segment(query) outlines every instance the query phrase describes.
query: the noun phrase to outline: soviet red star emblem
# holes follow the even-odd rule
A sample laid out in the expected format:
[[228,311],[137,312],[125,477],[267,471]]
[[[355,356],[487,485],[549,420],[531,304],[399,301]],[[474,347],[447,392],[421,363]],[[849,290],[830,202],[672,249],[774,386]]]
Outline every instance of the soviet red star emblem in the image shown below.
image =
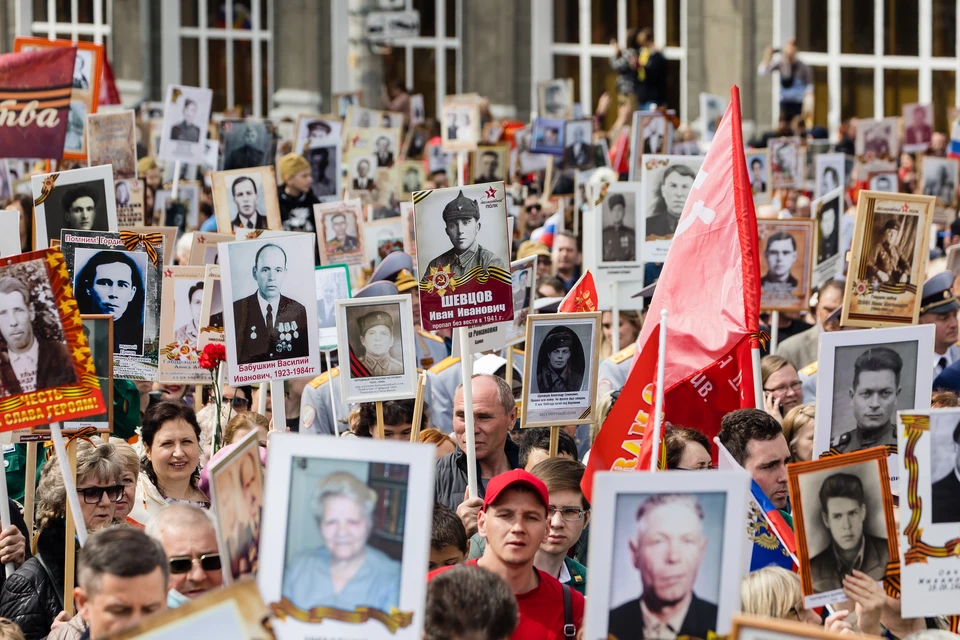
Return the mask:
[[493,199],[496,195],[496,189],[492,186],[485,192],[485,196],[489,199]]

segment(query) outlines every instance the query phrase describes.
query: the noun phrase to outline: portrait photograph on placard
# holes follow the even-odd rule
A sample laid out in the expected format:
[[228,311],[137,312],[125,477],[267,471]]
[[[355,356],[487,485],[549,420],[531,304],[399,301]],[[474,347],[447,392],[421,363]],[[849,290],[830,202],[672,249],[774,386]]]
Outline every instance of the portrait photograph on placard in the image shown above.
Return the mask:
[[46,174],[34,175],[31,181],[35,207],[35,223],[36,229],[35,248],[40,249],[48,247],[50,238],[60,238],[61,229],[71,229],[89,231],[112,231],[118,230],[112,167],[105,165]]
[[812,287],[818,289],[826,281],[843,273],[844,257],[840,250],[840,232],[843,198],[843,188],[837,187],[811,203],[811,215],[816,224],[814,243],[814,251],[812,281]]
[[145,209],[144,205],[145,189],[143,181],[135,178],[122,180],[115,180],[114,184],[118,229],[122,229],[133,226],[143,226],[145,222]]
[[637,126],[635,139],[642,154],[669,154],[672,145],[673,129],[665,114],[656,111],[650,112],[639,111],[634,113],[634,122]]
[[811,287],[811,276],[815,223],[809,220],[795,219],[786,220],[765,219],[757,221],[759,236],[761,287],[761,310],[801,311],[807,308]]
[[784,137],[780,138],[771,138],[768,142],[768,146],[770,158],[770,189],[792,188],[800,188],[804,180],[804,168],[802,164],[801,141],[799,137]]
[[421,161],[424,159],[428,143],[431,136],[428,128],[421,125],[417,125],[411,127],[407,133],[403,148],[403,154],[406,159],[412,161]]
[[539,82],[538,87],[539,116],[543,117],[565,119],[573,118],[574,112],[574,88],[573,79],[568,78]]
[[341,367],[341,380],[343,396],[347,402],[364,402],[413,398],[416,392],[416,363],[411,296],[405,295],[337,300],[337,325],[339,352],[345,360],[349,357],[349,368]]
[[919,178],[920,194],[937,197],[937,208],[955,208],[957,204],[958,171],[960,171],[960,162],[955,158],[942,158],[930,156],[922,156],[918,161],[920,172]]
[[470,182],[475,184],[502,181],[509,175],[509,169],[510,150],[508,145],[496,145],[492,146],[482,146],[470,154]]
[[569,120],[564,123],[564,149],[562,158],[563,168],[586,170],[595,167],[595,158],[592,141],[593,135],[593,120]]
[[310,189],[320,202],[335,201],[340,200],[341,192],[340,165],[341,161],[341,147],[339,139],[327,138],[321,141],[310,141],[308,147],[303,154],[310,166],[312,181]]
[[318,320],[320,351],[336,349],[337,345],[336,300],[351,298],[351,285],[349,267],[344,264],[316,266],[314,273],[315,277],[317,300],[317,316]]
[[168,84],[164,109],[164,116],[158,158],[170,162],[180,162],[188,164],[201,164],[204,159],[204,144],[210,119],[213,91],[209,89],[172,84]]
[[403,252],[403,229],[402,221],[398,216],[365,222],[363,229],[365,256],[365,264],[371,264],[375,267],[379,265],[388,254],[398,251]]
[[344,119],[344,129],[368,129],[372,128],[393,129],[398,129],[402,128],[403,120],[402,114],[367,108],[351,105]]
[[200,367],[198,363],[199,354],[198,345],[206,272],[203,266],[165,266],[163,270],[161,305],[159,379],[160,383],[183,384],[202,384],[209,381],[210,372]]
[[417,248],[418,252],[417,277],[420,284],[421,325],[425,331],[513,320],[512,297],[512,284],[509,267],[510,257],[504,183],[488,183],[418,192],[414,197]]
[[932,142],[934,119],[932,104],[905,104],[902,108],[902,115],[904,126],[904,136],[902,148],[903,153],[922,153],[926,151]]
[[80,419],[62,422],[62,427],[65,432],[75,432],[83,428],[91,427],[102,433],[109,433],[113,428],[113,317],[107,314],[81,314],[82,328],[94,367],[94,373],[97,378],[106,409],[103,413]]
[[549,154],[537,152],[533,152],[533,139],[532,126],[529,125],[515,131],[514,136],[516,147],[517,168],[522,173],[535,173],[546,169],[551,158]]
[[211,511],[215,519],[224,583],[228,585],[240,580],[243,576],[255,576],[259,567],[258,557],[261,528],[261,513],[263,502],[263,475],[260,451],[266,442],[260,442],[262,436],[258,429],[253,429],[235,444],[231,451],[213,462],[209,470],[210,482]]
[[899,492],[900,516],[900,552],[902,557],[912,556],[922,561],[901,563],[900,582],[903,617],[922,617],[956,614],[958,585],[949,579],[956,561],[949,552],[960,521],[960,410],[952,408],[923,411],[899,411],[898,448],[901,453]]
[[283,236],[220,244],[221,284],[224,301],[224,330],[226,339],[229,385],[242,384],[320,374],[315,282],[297,275],[312,272],[315,266],[312,234],[291,234]]
[[745,156],[750,184],[755,204],[763,204],[770,200],[770,168],[769,155],[767,150],[749,150],[745,152]]
[[812,191],[816,189],[817,172],[816,174],[817,157],[821,155],[829,155],[833,149],[833,145],[830,140],[822,139],[807,139],[803,141],[802,152],[803,179],[800,188]]
[[221,233],[235,233],[238,228],[265,229],[278,230],[282,228],[278,199],[275,170],[272,165],[267,166],[211,173],[214,206],[217,218],[217,230]]
[[398,168],[400,176],[401,195],[408,199],[415,192],[423,189],[423,185],[428,177],[424,166],[422,162],[410,161],[405,161],[398,164]]
[[318,243],[323,264],[341,263],[352,266],[362,265],[364,258],[363,233],[363,209],[360,199],[354,199],[337,202],[323,203],[314,205],[314,212]]
[[[184,222],[189,228],[199,228],[199,212],[202,188],[198,182],[185,182],[181,181],[178,186],[177,199],[183,202],[186,215]],[[172,189],[158,189],[154,196],[154,220],[165,226],[182,226],[173,222],[165,222],[167,209],[166,203],[168,199],[172,197]]]
[[506,337],[506,345],[512,345],[524,342],[526,335],[526,325],[527,317],[534,314],[534,301],[536,297],[536,268],[537,256],[535,255],[511,262],[511,274],[513,293],[513,301],[514,317],[507,328]]
[[845,156],[841,153],[825,153],[815,156],[815,182],[814,197],[818,198],[846,185]]
[[[419,499],[433,490],[433,447],[417,444],[371,441],[361,449],[341,439],[325,439],[296,434],[281,438],[271,436],[266,477],[258,586],[268,606],[281,615],[270,620],[279,638],[304,639],[330,634],[343,639],[390,637],[399,640],[420,640],[422,633],[433,502]],[[341,584],[331,568],[333,561],[362,565],[362,571]],[[347,533],[337,533],[335,523],[347,517],[359,523]]]
[[218,139],[220,143],[221,171],[228,171],[268,166],[272,169],[276,153],[278,135],[276,131],[276,125],[270,120],[248,118],[243,120],[233,119],[225,119],[219,123]]
[[343,124],[340,120],[332,116],[324,115],[311,115],[299,114],[296,121],[293,151],[304,156],[307,149],[315,145],[322,147],[331,146],[340,143]]
[[888,194],[863,190],[859,195],[846,292],[841,322],[845,326],[875,327],[880,326],[900,326],[917,322],[920,304],[918,289],[922,287],[928,255],[926,230],[930,228],[935,206],[935,197],[904,194]]
[[111,165],[115,179],[131,179],[137,177],[136,134],[134,110],[117,111],[88,115],[86,126],[88,166]]
[[881,581],[888,577],[888,566],[898,562],[899,554],[892,496],[888,473],[886,452],[881,446],[857,452],[787,465],[790,499],[793,511],[804,608],[808,609],[849,600],[843,589],[843,579],[848,571],[844,567],[859,566],[859,570],[874,580]]
[[49,424],[53,415],[64,421],[100,415],[107,411],[82,323],[60,251],[49,249],[7,257],[0,268],[0,313],[6,319],[0,325],[0,356],[6,364],[0,370],[0,419],[7,429],[32,427]]
[[458,151],[470,151],[477,148],[481,133],[479,104],[472,102],[459,102],[447,101],[442,105],[441,130],[442,149],[447,152]]
[[356,106],[360,106],[362,95],[361,91],[332,93],[332,103],[335,108],[336,116],[341,120],[345,120],[351,107]]
[[222,295],[219,264],[208,264],[204,266],[203,295],[200,320],[200,330],[198,334],[198,351],[202,352],[207,343],[224,344],[225,340],[224,332],[223,307],[223,299]]
[[566,424],[588,424],[596,420],[593,412],[596,396],[601,313],[588,313],[535,315],[528,318],[525,344],[529,357],[525,358],[523,379],[529,382],[524,386],[520,422],[522,428]]
[[562,158],[564,147],[564,134],[565,120],[541,117],[536,119],[532,126],[531,149],[534,153],[550,155],[558,159]]
[[899,179],[896,171],[874,171],[867,174],[867,182],[869,190],[887,193],[895,193],[899,192]]
[[[598,472],[593,479],[592,518],[608,525],[591,528],[589,563],[591,576],[587,589],[584,638],[636,638],[640,629],[651,629],[673,610],[670,603],[690,600],[683,616],[671,622],[678,637],[705,638],[729,633],[731,615],[739,609],[740,584],[745,550],[743,528],[751,477],[740,470],[708,472],[679,471],[668,474]],[[664,540],[671,540],[674,558],[664,558]]]
[[855,152],[859,163],[872,160],[895,159],[899,151],[899,121],[897,117],[878,120],[864,118],[858,120],[857,124],[855,142]]
[[225,242],[229,242],[235,240],[235,235],[231,234],[222,234],[213,232],[195,231],[193,237],[189,255],[188,264],[192,266],[200,266],[218,263],[218,243]]
[[703,162],[704,156],[664,156],[648,155],[643,158],[640,175],[643,196],[641,206],[644,219],[644,227],[642,231],[644,241],[640,251],[643,262],[663,262],[676,229],[690,191]]
[[113,316],[114,378],[134,380],[156,380],[160,347],[159,330],[161,271],[165,241],[162,236],[141,240],[133,237],[126,245],[118,232],[64,231],[61,240],[61,248],[71,277],[80,314],[109,314]]
[[933,372],[934,328],[931,324],[907,327],[822,333],[820,337],[817,404],[813,456],[853,452],[876,446],[888,446],[892,457],[889,470],[895,489],[899,467],[894,449],[897,444],[896,411],[922,410],[930,406]]
[[350,191],[353,195],[366,196],[367,193],[375,188],[375,178],[377,165],[376,158],[365,150],[353,150],[346,154],[345,161],[347,165],[347,184]]

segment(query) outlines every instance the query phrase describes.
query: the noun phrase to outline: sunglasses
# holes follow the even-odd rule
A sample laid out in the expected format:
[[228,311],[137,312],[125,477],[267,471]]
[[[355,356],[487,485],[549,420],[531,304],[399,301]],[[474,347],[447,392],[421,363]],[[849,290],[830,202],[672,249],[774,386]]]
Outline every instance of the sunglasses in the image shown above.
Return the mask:
[[538,204],[534,204],[536,205],[530,205],[526,207],[525,206],[525,211],[529,213],[535,210],[540,211],[538,210],[542,210],[542,206]]
[[123,494],[124,488],[122,485],[115,485],[104,487],[96,486],[77,489],[78,493],[82,494],[85,504],[95,504],[99,503],[104,492],[110,502],[116,502],[120,500]]
[[220,554],[205,554],[198,558],[194,558],[185,556],[179,557],[173,557],[169,559],[169,568],[171,574],[183,574],[187,573],[192,569],[194,561],[198,561],[203,571],[207,572],[218,571],[222,569]]

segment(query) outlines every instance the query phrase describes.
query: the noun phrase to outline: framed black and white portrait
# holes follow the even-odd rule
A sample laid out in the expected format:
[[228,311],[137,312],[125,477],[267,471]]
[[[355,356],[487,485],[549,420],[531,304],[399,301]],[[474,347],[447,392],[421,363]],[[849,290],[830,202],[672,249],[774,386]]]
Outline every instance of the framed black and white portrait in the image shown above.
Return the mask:
[[958,171],[960,171],[960,162],[955,158],[942,158],[930,156],[923,156],[920,160],[920,181],[922,194],[937,197],[937,208],[956,208],[957,202]]
[[814,194],[815,198],[819,198],[839,188],[846,187],[845,155],[841,153],[818,154],[815,158],[815,185]]
[[337,201],[341,199],[341,186],[342,182],[340,178],[341,150],[339,139],[332,140],[328,138],[322,141],[311,141],[303,154],[310,166],[312,179],[310,189],[320,202],[326,202]]
[[515,131],[514,136],[516,147],[517,169],[522,173],[534,173],[546,170],[551,158],[550,154],[535,152],[533,149],[533,137],[532,124]]
[[564,78],[540,82],[538,86],[539,112],[540,117],[568,119],[573,117],[574,106],[574,84],[572,78]]
[[524,388],[521,409],[521,427],[553,426],[559,424],[588,424],[595,420],[593,413],[596,395],[601,312],[589,313],[564,313],[528,316],[526,340],[528,357],[524,361]]
[[585,638],[638,637],[642,629],[658,624],[668,604],[689,599],[690,604],[674,632],[681,636],[703,638],[729,633],[732,613],[739,608],[740,583],[745,551],[743,528],[750,482],[749,474],[733,470],[708,472],[678,471],[667,474],[629,474],[599,471],[594,477],[592,508],[594,520],[608,525],[592,528],[589,563],[591,576],[588,586],[585,622]]
[[630,180],[637,180],[640,173],[640,167],[645,155],[668,155],[672,147],[673,127],[664,113],[657,111],[637,111],[633,113],[630,146]]
[[811,216],[816,222],[813,249],[814,253],[811,285],[813,289],[818,289],[826,281],[842,274],[844,263],[844,257],[840,250],[841,217],[843,210],[843,199],[844,191],[840,186],[814,200],[811,204]]
[[587,170],[595,167],[595,156],[593,150],[593,120],[569,120],[564,123],[564,148],[562,160],[564,168]]
[[361,196],[376,188],[376,177],[377,161],[375,157],[363,150],[354,150],[346,155],[347,173],[347,184],[351,193]]
[[211,89],[169,84],[167,89],[159,153],[157,158],[171,162],[181,162],[189,164],[202,164],[204,156],[204,142],[207,137],[213,93]]
[[470,159],[470,182],[477,184],[491,182],[504,181],[509,175],[509,166],[510,150],[508,145],[494,145],[490,146],[482,146],[472,153]]
[[425,168],[422,161],[403,161],[398,164],[401,194],[405,196],[411,196],[414,192],[422,190],[427,177]]
[[425,115],[424,94],[414,94],[410,96],[410,123],[412,127],[424,123],[426,117]]
[[235,233],[239,228],[281,230],[281,221],[276,183],[276,176],[273,166],[267,166],[212,173],[211,178],[218,233]]
[[[306,639],[333,633],[338,638],[362,639],[387,636],[401,640],[420,640],[423,632],[423,616],[433,502],[417,498],[433,491],[433,447],[427,445],[371,441],[360,449],[346,440],[294,434],[284,438],[271,437],[262,524],[260,565],[256,580],[267,606],[287,613],[270,621],[279,638]],[[365,569],[340,586],[331,571],[332,562],[364,563]],[[347,532],[338,534],[334,523],[347,520],[353,523]]]
[[404,150],[403,154],[406,159],[410,161],[422,161],[426,153],[430,137],[430,132],[428,128],[422,125],[415,125],[410,127],[404,142]]
[[154,195],[154,208],[152,213],[154,224],[158,223],[163,226],[175,226],[184,231],[187,227],[196,229],[199,225],[199,211],[201,188],[199,183],[187,183],[181,182],[178,186],[177,199],[184,203],[184,211],[185,215],[178,225],[176,221],[166,222],[167,202],[172,196],[172,189],[158,189]]
[[[594,194],[585,198],[591,204],[595,204],[592,229],[584,233],[585,263],[594,275],[599,295],[600,309],[609,309],[613,303],[611,286],[613,282],[641,281],[643,277],[643,265],[642,256],[644,220],[642,205],[643,198],[642,185],[638,182],[615,182],[608,185],[605,190],[599,190],[593,179],[585,187],[585,196],[588,189]],[[624,287],[617,287],[618,303],[621,309],[632,309],[642,304],[642,299],[631,298],[633,292]],[[602,193],[598,198],[596,191]]]
[[531,151],[538,154],[551,155],[561,159],[564,149],[564,139],[565,121],[560,119],[539,117],[535,120],[532,126]]
[[759,237],[761,285],[761,309],[798,312],[807,308],[810,290],[813,250],[814,222],[810,220],[796,219],[785,220],[775,219],[757,220]]
[[505,338],[505,346],[513,345],[523,342],[526,336],[526,321],[528,317],[533,315],[536,295],[536,268],[537,256],[535,255],[511,262],[511,277],[512,281],[514,318],[508,325]]
[[360,265],[364,259],[362,203],[358,198],[339,202],[329,202],[314,205],[314,215],[322,264],[342,263],[352,266]]
[[468,151],[475,150],[480,139],[481,129],[479,103],[473,102],[449,100],[442,105],[441,130],[442,149],[447,152],[458,151]]
[[340,378],[343,397],[347,403],[393,400],[411,398],[416,395],[417,374],[411,296],[404,294],[393,296],[384,296],[354,299],[341,299],[337,301],[337,319],[338,351],[343,362]]
[[704,156],[668,156],[644,155],[640,175],[643,192],[642,208],[644,225],[642,231],[644,241],[641,247],[641,257],[644,262],[663,262],[665,258],[688,197],[704,159]]
[[876,171],[867,173],[867,188],[872,191],[887,193],[895,193],[899,192],[899,179],[896,171]]
[[277,143],[276,127],[271,120],[248,118],[246,119],[229,119],[221,121],[219,125],[220,157],[221,171],[227,171],[268,166],[272,169],[275,159]]
[[320,350],[331,350],[337,348],[336,311],[336,300],[351,298],[351,285],[349,267],[344,264],[334,264],[330,265],[317,266],[314,272],[315,277]]
[[899,119],[894,117],[875,120],[871,119],[858,119],[855,142],[855,152],[860,162],[872,160],[895,159],[899,152]]
[[57,173],[34,175],[31,182],[35,207],[36,235],[34,245],[36,249],[48,248],[51,238],[60,238],[61,230],[68,229],[87,231],[114,231],[118,230],[112,168],[108,165],[63,171]]
[[340,120],[345,120],[351,107],[360,105],[362,94],[361,90],[352,92],[332,93],[332,105],[334,106],[336,115]]
[[342,121],[329,116],[299,114],[295,127],[293,151],[304,156],[306,150],[313,146],[331,146],[340,142],[342,130]]
[[314,268],[313,234],[297,234],[220,244],[222,294],[224,298],[224,328],[226,340],[229,384],[249,384],[262,381],[318,375],[320,370],[314,281],[295,275],[312,272]]
[[749,150],[745,151],[745,158],[747,166],[748,177],[755,204],[763,204],[769,201],[771,196],[770,168],[769,153],[765,148],[764,150]]
[[770,189],[780,189],[784,188],[793,189],[799,188],[804,184],[805,169],[800,137],[783,137],[779,138],[771,138],[768,142],[770,161]]
[[856,567],[871,578],[880,582],[889,576],[889,565],[896,566],[899,558],[892,494],[888,474],[886,453],[881,447],[790,465],[787,469],[797,542],[804,607],[808,609],[849,600],[843,589],[843,578],[849,571],[846,567]]

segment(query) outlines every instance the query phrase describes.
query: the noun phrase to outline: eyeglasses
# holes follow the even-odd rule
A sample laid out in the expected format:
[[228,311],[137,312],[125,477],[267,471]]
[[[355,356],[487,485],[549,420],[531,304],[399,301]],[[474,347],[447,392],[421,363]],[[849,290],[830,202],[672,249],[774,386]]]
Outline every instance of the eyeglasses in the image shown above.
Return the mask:
[[104,486],[95,486],[77,489],[78,493],[82,494],[85,504],[95,504],[99,503],[104,493],[110,502],[116,502],[120,500],[123,494],[124,488],[122,485]]
[[528,213],[533,212],[531,211],[538,210],[536,211],[542,210],[542,206],[538,204],[533,204],[535,205],[530,205],[525,207],[525,211]]
[[582,519],[585,512],[585,510],[580,508],[570,507],[558,508],[551,505],[548,508],[548,518],[551,520],[556,513],[560,513],[562,520],[567,521],[577,521]]
[[691,468],[684,468],[678,467],[674,470],[700,471],[714,470],[718,468],[710,463],[703,463]]
[[802,389],[802,382],[798,380],[786,385],[782,385],[772,389],[765,389],[763,390],[774,394],[783,394],[790,390],[797,392]]
[[192,568],[194,562],[199,562],[202,569],[205,572],[218,571],[222,569],[220,554],[204,554],[197,558],[185,556],[177,557],[173,557],[169,559],[169,568],[171,574],[184,574],[189,572]]
[[797,617],[798,621],[803,622],[803,618],[805,613],[805,609],[803,605],[802,601],[799,601],[788,611]]
[[244,408],[250,406],[250,401],[243,397],[234,396],[234,397],[229,399],[233,407],[238,408]]

